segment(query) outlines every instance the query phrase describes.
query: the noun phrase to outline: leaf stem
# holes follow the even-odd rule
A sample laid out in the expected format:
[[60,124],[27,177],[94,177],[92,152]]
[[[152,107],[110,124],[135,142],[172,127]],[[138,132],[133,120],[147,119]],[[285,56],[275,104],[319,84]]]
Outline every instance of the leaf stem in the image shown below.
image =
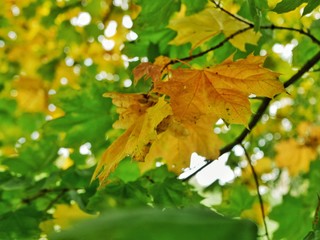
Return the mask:
[[255,183],[257,193],[259,201],[259,203],[263,220],[263,222],[265,230],[265,235],[267,239],[268,240],[270,239],[269,236],[268,230],[265,218],[265,211],[262,196],[259,189],[260,185],[259,184],[258,176],[252,163],[251,158],[248,153],[248,152],[244,146],[242,145],[244,144],[240,144],[244,151],[247,161],[248,162],[252,172]]

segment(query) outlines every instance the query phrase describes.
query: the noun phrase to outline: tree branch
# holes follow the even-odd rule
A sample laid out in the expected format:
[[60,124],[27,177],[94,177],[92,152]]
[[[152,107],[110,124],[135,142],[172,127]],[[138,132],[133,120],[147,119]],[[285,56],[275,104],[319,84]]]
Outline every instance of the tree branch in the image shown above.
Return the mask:
[[277,30],[285,30],[290,31],[297,32],[308,37],[315,43],[318,45],[320,45],[320,40],[319,40],[313,35],[309,32],[305,31],[302,29],[293,28],[289,27],[286,27],[274,25],[269,25],[271,26],[261,26],[260,29],[264,29]]
[[172,60],[163,67],[164,68],[165,68],[169,65],[177,63],[183,61],[189,61],[202,56],[221,47],[230,40],[236,36],[247,31],[251,29],[253,27],[246,27],[248,28],[244,28],[237,31],[227,37],[219,43],[216,45],[204,51],[197,54],[192,55],[184,58],[178,59],[174,59]]
[[265,213],[263,201],[262,196],[260,193],[259,186],[260,188],[258,177],[253,165],[250,157],[245,147],[241,144],[240,144],[244,151],[247,161],[248,162],[252,172],[255,183],[257,194],[259,199],[259,203],[262,215],[264,227],[265,229],[265,235],[267,238],[267,240],[271,239],[269,237],[269,235],[267,225],[265,219]]
[[32,196],[27,198],[22,199],[21,202],[25,204],[29,204],[33,201],[39,198],[43,197],[48,194],[51,193],[58,193],[58,195],[52,200],[47,208],[48,209],[52,207],[55,202],[59,199],[67,192],[72,189],[65,188],[61,188],[63,189],[43,189],[39,191],[39,192]]
[[[241,144],[248,134],[249,134],[259,121],[262,116],[268,107],[271,101],[272,100],[268,98],[264,98],[256,113],[257,114],[254,114],[251,120],[248,125],[249,129],[245,128],[236,139],[227,145],[220,149],[220,156],[223,154],[232,150],[234,146]],[[284,87],[286,88],[293,84],[298,80],[316,64],[320,59],[320,50],[317,54],[308,61],[305,64],[300,70],[284,83]],[[202,170],[212,163],[214,161],[208,160],[206,160],[206,163],[202,166],[193,172],[188,176],[182,179],[183,181],[187,181],[188,180]]]
[[[243,19],[233,14],[225,9],[218,3],[217,3],[213,0],[212,0],[213,4],[222,11],[224,12],[233,18],[248,25],[248,27],[239,30],[230,35],[216,45],[202,52],[177,60],[173,60],[168,63],[164,68],[171,64],[174,64],[181,61],[189,61],[202,56],[221,47],[230,40],[236,36],[249,30],[254,28],[254,24]],[[281,30],[285,30],[290,31],[297,32],[308,37],[316,44],[320,46],[320,40],[319,40],[313,35],[309,32],[302,29],[298,29],[296,28],[279,26],[272,24],[273,25],[264,26],[260,26],[260,29]]]
[[[308,31],[304,31],[303,29],[299,29],[288,27],[278,26],[273,24],[269,26],[260,26],[260,29],[266,29],[275,30],[273,29],[281,30],[285,30],[297,32],[308,37],[315,43],[319,45],[320,45],[320,40],[319,40],[313,35]],[[210,1],[218,8],[222,11],[230,16],[235,19],[246,24],[252,28],[254,28],[254,24],[241,18],[225,9],[218,3],[217,3],[213,0]]]
[[68,189],[61,189],[61,191],[49,204],[46,208],[45,211],[47,211],[51,208],[52,208],[55,203],[61,198],[64,197],[62,196],[70,190]]

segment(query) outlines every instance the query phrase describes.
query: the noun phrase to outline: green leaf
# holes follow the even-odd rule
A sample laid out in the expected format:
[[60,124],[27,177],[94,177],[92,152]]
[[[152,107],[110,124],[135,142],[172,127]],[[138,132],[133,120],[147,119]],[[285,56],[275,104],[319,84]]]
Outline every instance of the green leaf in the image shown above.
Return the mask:
[[38,72],[44,79],[51,81],[53,81],[54,78],[56,73],[55,71],[57,66],[59,63],[60,59],[58,58],[54,58],[43,64],[39,67]]
[[70,88],[61,89],[59,93],[53,98],[53,102],[59,107],[65,110],[65,115],[61,117],[48,122],[44,127],[46,131],[53,133],[65,133],[62,144],[66,147],[78,148],[83,144],[87,142],[91,143],[92,149],[90,149],[94,152],[106,146],[106,132],[111,128],[113,121],[111,113],[111,100],[102,96],[105,91],[107,91],[106,86],[96,83],[95,84],[89,85],[81,91]]
[[146,32],[151,31],[155,32],[165,27],[168,23],[170,18],[174,12],[179,11],[180,7],[180,0],[174,0],[170,1],[164,0],[151,1],[147,0],[136,0],[136,3],[141,6],[142,6],[142,10],[137,18],[134,22],[134,29],[138,34],[143,33],[144,36]]
[[306,2],[308,2],[308,0],[294,0],[296,1],[288,0],[281,0],[283,1],[279,2],[273,10],[274,11],[280,14],[280,13],[284,13],[292,11],[298,7],[302,4]]
[[186,0],[182,0],[182,3],[186,5],[187,8],[186,15],[191,15],[199,12],[203,10],[208,2],[208,0],[200,0],[192,1]]
[[183,239],[183,240],[206,239],[218,240],[225,239],[234,239],[236,233],[237,240],[252,240],[257,238],[257,227],[251,222],[243,220],[236,220],[225,218],[211,211],[195,209],[177,210],[163,210],[151,209],[120,210],[116,211],[111,211],[94,220],[84,222],[67,231],[65,231],[48,237],[54,240],[67,240],[102,239],[116,239],[120,240],[139,239],[170,240]]
[[316,19],[318,20],[314,20],[311,25],[310,28],[310,30],[311,34],[312,34],[319,39],[320,37],[320,19]]
[[41,6],[42,4],[40,0],[38,0],[33,2],[32,2],[22,9],[22,12],[25,18],[28,19],[33,18],[36,14],[36,12],[37,8]]
[[0,216],[0,239],[38,239],[40,235],[40,230],[38,226],[41,220],[42,213],[31,207],[25,207],[27,208],[20,209],[16,211],[12,211]]
[[239,217],[243,211],[252,208],[253,204],[255,200],[255,197],[251,195],[247,187],[242,185],[237,185],[239,186],[234,186],[231,188],[227,189],[222,202],[220,205],[213,206],[219,211],[227,216],[234,217]]
[[261,14],[262,16],[261,10],[257,7],[256,2],[256,0],[248,0],[248,3],[251,16],[254,22],[254,30],[257,31],[260,29],[261,21]]
[[314,44],[313,43],[309,38],[304,37],[299,41],[298,46],[296,46],[293,50],[293,57],[292,62],[293,66],[297,67],[301,67],[307,59],[309,59],[313,57],[314,53],[318,50],[318,46]]
[[1,16],[0,17],[0,26],[1,28],[8,27],[9,26],[9,22],[5,17]]
[[115,181],[109,184],[103,189],[96,192],[93,197],[91,197],[88,203],[87,208],[91,211],[104,211],[111,208],[132,208],[141,207],[151,202],[151,200],[147,190],[143,187],[139,181],[125,183],[119,180],[120,181]]
[[9,167],[10,171],[27,176],[32,176],[36,174],[47,172],[48,173],[56,169],[55,165],[52,163],[56,160],[58,149],[58,145],[55,144],[56,140],[56,136],[48,136],[37,141],[28,142],[23,145],[19,151],[19,155],[15,157],[11,157],[4,160],[3,164]]
[[[165,165],[149,171],[145,173],[142,177],[143,183],[144,188],[148,189],[148,193],[152,196],[154,206],[166,208],[175,207],[183,207],[200,206],[200,202],[203,198],[194,190],[192,186],[179,180],[174,173],[168,171],[167,167],[168,166]],[[183,198],[180,196],[185,196]]]
[[319,0],[309,0],[307,5],[304,9],[303,14],[303,16],[310,13],[316,8],[320,5],[320,4]]
[[139,167],[137,162],[132,160],[131,158],[126,158],[121,161],[115,171],[111,173],[109,178],[110,180],[115,179],[120,179],[126,183],[137,180],[139,178],[140,174],[140,172]]
[[76,31],[75,27],[68,21],[65,21],[60,24],[59,29],[57,35],[57,39],[60,40],[61,40],[69,44],[74,43],[80,44],[83,40],[82,37],[83,37],[80,33]]
[[306,208],[302,199],[297,198],[287,195],[283,199],[283,203],[273,208],[269,216],[271,219],[276,221],[280,224],[278,228],[273,235],[274,239],[284,239],[282,238],[291,239],[302,239],[305,235],[310,229],[312,221],[311,212],[308,207]]

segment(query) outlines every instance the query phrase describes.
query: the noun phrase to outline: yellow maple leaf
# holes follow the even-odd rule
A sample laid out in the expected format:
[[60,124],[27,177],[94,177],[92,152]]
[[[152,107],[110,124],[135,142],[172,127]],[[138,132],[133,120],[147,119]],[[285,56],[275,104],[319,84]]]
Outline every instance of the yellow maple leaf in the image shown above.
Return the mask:
[[45,112],[47,111],[48,101],[48,93],[47,88],[43,82],[39,79],[35,78],[21,77],[15,83],[14,81],[14,86],[17,91],[17,101],[19,105],[19,106],[23,111],[30,112],[40,112],[44,111]]
[[[253,165],[255,171],[258,176],[259,180],[263,174],[272,172],[273,166],[273,162],[270,158],[266,157],[263,157],[255,162]],[[240,170],[242,171],[241,176],[242,182],[250,188],[252,189],[256,189],[256,184],[254,180],[252,171],[250,165],[248,165]]]
[[41,222],[39,226],[41,230],[45,233],[49,234],[49,233],[53,232],[55,227],[58,226],[63,229],[65,229],[71,226],[75,223],[81,220],[86,219],[97,217],[95,215],[91,215],[84,212],[79,208],[77,204],[73,204],[69,205],[65,204],[58,204],[53,215],[53,219],[47,220],[43,222]]
[[306,146],[312,147],[312,148],[316,149],[320,144],[320,126],[318,126],[312,123],[308,122],[301,122],[298,127],[297,130],[300,138],[302,138]]
[[[150,148],[152,142],[156,139],[157,135],[156,128],[162,120],[172,113],[169,104],[165,101],[164,97],[159,98],[157,102],[145,95],[133,94],[125,95],[127,94],[114,93],[105,95],[113,97],[115,105],[121,106],[120,115],[120,120],[115,124],[119,128],[126,128],[127,130],[116,140],[112,143],[104,153],[94,173],[93,178],[98,177],[101,182],[106,182],[106,179],[109,175],[123,158],[129,155],[138,161],[143,161]],[[127,120],[131,119],[127,124]],[[122,97],[124,97],[123,102]]]
[[291,176],[294,176],[302,172],[309,172],[310,162],[316,159],[317,153],[316,149],[310,147],[298,142],[294,139],[290,139],[283,141],[279,142],[275,147],[277,154],[275,160],[278,167],[287,168]]
[[200,155],[206,157],[206,159],[214,160],[218,158],[219,154],[219,149],[221,142],[216,134],[214,134],[212,128],[212,119],[206,118],[200,118],[195,124],[178,122],[171,116],[166,119],[168,126],[163,129],[167,130],[160,133],[155,141],[152,145],[148,154],[145,160],[147,163],[154,162],[155,159],[161,158],[163,162],[167,164],[169,170],[178,174],[182,173],[182,169],[189,167],[190,161],[190,157],[193,152],[196,152]]
[[[186,43],[191,42],[193,49],[197,47],[214,36],[220,33],[224,33],[226,37],[231,35],[242,29],[248,28],[248,25],[233,18],[227,14],[213,7],[209,7],[198,13],[194,14],[190,16],[183,16],[177,15],[177,17],[171,20],[168,27],[176,31],[177,31],[178,35],[169,43],[179,45]],[[260,33],[255,33],[252,28],[233,37],[230,41],[233,45],[243,51],[245,51],[245,44],[248,43],[255,45],[259,39],[261,35]]]
[[[251,209],[247,209],[242,212],[241,214],[241,218],[249,219],[258,224],[261,226],[263,223],[263,216],[261,211],[261,207],[259,203],[254,203]],[[269,214],[270,210],[270,208],[268,204],[265,203],[263,204],[264,208],[264,213],[266,217]]]
[[277,80],[278,74],[262,67],[265,58],[257,56],[250,55],[247,59],[243,59],[233,62],[229,59],[217,66],[202,70],[182,69],[170,70],[170,78],[166,81],[155,81],[154,91],[170,96],[170,101],[175,117],[179,120],[193,122],[205,114],[214,120],[218,118],[223,118],[229,123],[234,123],[247,125],[248,120],[251,114],[250,105],[248,97],[251,93],[260,96],[272,97],[275,95],[284,91],[283,85]]

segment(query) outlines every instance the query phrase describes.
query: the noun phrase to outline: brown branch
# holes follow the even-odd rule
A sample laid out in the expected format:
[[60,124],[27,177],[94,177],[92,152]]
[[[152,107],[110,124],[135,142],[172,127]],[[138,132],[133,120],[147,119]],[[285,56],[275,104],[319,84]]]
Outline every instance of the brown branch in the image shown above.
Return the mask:
[[260,187],[259,183],[258,176],[255,170],[250,157],[245,147],[241,144],[240,144],[244,151],[247,161],[248,162],[252,172],[255,183],[257,193],[259,201],[259,203],[262,215],[264,227],[265,229],[265,235],[267,239],[268,240],[270,239],[269,236],[267,225],[265,219],[265,211],[262,196],[260,193],[259,187]]
[[[268,98],[264,98],[257,111],[253,116],[251,120],[248,125],[249,129],[245,128],[236,139],[227,145],[220,149],[220,156],[225,153],[230,151],[237,145],[241,144],[248,134],[249,134],[259,121],[262,116],[268,107],[271,101],[272,100]],[[295,74],[288,80],[284,83],[284,87],[286,88],[293,84],[298,80],[316,64],[320,59],[320,50],[315,56],[305,63],[305,65]],[[188,176],[182,179],[184,181],[188,180],[202,170],[212,163],[214,161],[208,160],[206,160],[206,163],[202,166],[193,172]]]

